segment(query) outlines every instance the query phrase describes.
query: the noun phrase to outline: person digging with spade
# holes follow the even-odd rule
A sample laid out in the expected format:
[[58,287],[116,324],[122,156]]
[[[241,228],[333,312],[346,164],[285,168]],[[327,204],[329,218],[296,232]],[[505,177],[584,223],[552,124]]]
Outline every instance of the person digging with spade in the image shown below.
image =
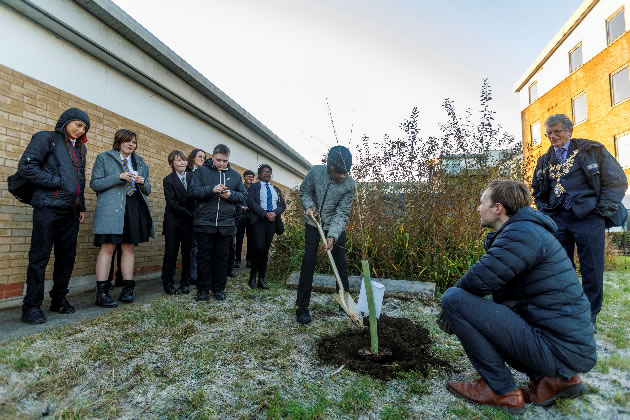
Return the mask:
[[355,182],[349,175],[352,164],[352,156],[347,147],[337,145],[331,148],[328,153],[326,165],[314,165],[306,176],[300,187],[300,198],[305,211],[305,249],[300,273],[296,304],[296,321],[304,325],[312,321],[308,308],[312,291],[313,276],[320,237],[318,229],[310,216],[319,217],[327,240],[324,251],[330,250],[338,270],[344,289],[349,291],[347,264],[345,254],[345,243],[346,237],[345,226],[350,214],[355,194]]

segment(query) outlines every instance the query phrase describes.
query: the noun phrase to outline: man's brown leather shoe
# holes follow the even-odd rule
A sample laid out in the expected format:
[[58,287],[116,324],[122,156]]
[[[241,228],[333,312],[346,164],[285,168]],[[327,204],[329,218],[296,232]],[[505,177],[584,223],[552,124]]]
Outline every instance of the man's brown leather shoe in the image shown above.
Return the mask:
[[463,397],[472,402],[482,404],[492,405],[507,411],[511,414],[521,414],[525,411],[524,404],[524,397],[521,389],[515,390],[503,395],[497,395],[487,384],[484,379],[480,377],[476,380],[472,382],[462,382],[452,381],[448,382],[447,387],[450,392],[457,396]]
[[530,402],[537,406],[547,406],[553,404],[556,399],[563,398],[574,398],[582,395],[587,392],[587,388],[582,382],[580,376],[574,376],[569,379],[560,378],[556,378],[548,376],[544,376],[538,380],[530,382],[527,388],[522,387],[521,389],[527,402]]

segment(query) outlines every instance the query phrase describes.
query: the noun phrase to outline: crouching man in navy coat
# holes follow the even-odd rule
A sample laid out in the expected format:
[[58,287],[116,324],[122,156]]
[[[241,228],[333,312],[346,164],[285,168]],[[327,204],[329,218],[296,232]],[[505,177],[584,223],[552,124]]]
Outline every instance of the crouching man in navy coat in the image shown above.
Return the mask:
[[[590,306],[570,260],[562,246],[554,236],[557,226],[550,218],[530,207],[531,199],[528,187],[520,181],[493,181],[482,195],[478,209],[482,226],[497,230],[485,236],[485,253],[453,287],[449,288],[442,297],[442,311],[438,317],[438,324],[445,332],[457,335],[471,363],[481,377],[472,382],[451,381],[447,385],[449,392],[477,403],[493,405],[514,414],[523,413],[525,401],[541,406],[551,405],[556,399],[582,395],[587,390],[577,373],[589,371],[596,363],[596,349],[591,322]],[[527,374],[531,380],[527,387],[517,388],[508,365]]]

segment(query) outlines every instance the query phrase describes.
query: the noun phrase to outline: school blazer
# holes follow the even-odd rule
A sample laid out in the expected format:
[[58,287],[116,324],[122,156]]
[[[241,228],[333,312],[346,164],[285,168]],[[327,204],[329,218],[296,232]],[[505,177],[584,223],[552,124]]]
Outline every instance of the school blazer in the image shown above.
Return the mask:
[[[194,216],[195,201],[184,187],[175,171],[171,173],[163,179],[164,194],[166,202],[163,227],[163,234],[172,233],[183,228],[192,228],[192,224]],[[185,173],[187,185],[189,190],[192,181],[193,173],[186,171]]]
[[[248,224],[254,224],[265,219],[267,211],[261,207],[260,202],[261,182],[257,182],[248,188],[247,204],[248,210],[246,213],[246,219]],[[278,196],[277,208],[275,210],[277,220],[279,220],[281,215],[285,210],[285,201],[279,188],[275,186],[271,187],[275,189]]]

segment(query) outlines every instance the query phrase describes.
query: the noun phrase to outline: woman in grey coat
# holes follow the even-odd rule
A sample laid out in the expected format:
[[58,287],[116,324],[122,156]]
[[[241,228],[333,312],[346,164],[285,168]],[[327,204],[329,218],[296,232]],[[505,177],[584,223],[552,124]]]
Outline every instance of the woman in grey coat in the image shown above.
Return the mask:
[[124,285],[118,300],[127,303],[132,303],[135,284],[133,279],[134,263],[134,248],[140,243],[149,241],[149,236],[155,238],[155,231],[147,197],[151,191],[149,180],[149,167],[140,156],[135,153],[137,146],[137,134],[130,130],[122,129],[115,133],[113,149],[98,155],[93,168],[90,186],[98,194],[94,222],[94,245],[100,248],[96,268],[96,305],[104,307],[115,307],[119,304],[109,296],[107,279],[112,255],[117,244],[121,244],[122,252],[121,266]]

